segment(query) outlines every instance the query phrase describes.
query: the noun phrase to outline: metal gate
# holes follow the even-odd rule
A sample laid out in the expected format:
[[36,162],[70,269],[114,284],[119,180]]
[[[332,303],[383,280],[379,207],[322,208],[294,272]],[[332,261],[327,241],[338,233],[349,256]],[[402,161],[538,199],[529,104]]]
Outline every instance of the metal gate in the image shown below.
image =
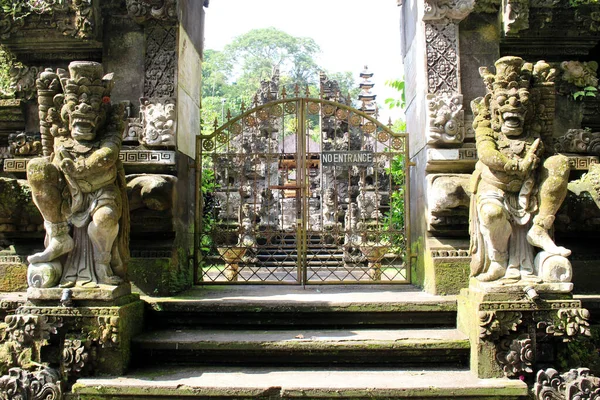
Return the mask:
[[370,116],[350,106],[322,99],[295,97],[271,101],[231,118],[211,134],[198,136],[196,145],[197,179],[195,269],[195,283],[268,283],[285,284],[410,283],[408,198],[408,138],[406,133],[396,133]]

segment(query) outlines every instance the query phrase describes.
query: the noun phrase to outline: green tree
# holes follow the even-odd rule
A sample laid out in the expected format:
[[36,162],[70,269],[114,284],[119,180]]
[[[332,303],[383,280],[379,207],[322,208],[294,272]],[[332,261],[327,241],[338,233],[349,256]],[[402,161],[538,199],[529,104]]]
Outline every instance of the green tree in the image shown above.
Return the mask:
[[[280,77],[280,90],[285,86],[289,97],[293,95],[295,85],[299,84],[301,96],[309,88],[310,96],[319,97],[318,81],[320,68],[314,59],[321,49],[312,38],[296,37],[273,28],[255,29],[237,37],[221,51],[207,49],[204,53],[202,72],[202,133],[212,132],[215,118],[221,125],[226,119],[228,109],[234,117],[241,111],[241,105],[245,104],[246,109],[252,107],[253,96],[260,86],[260,81],[271,78],[274,69],[279,69]],[[350,94],[350,98],[355,100],[359,91],[352,72],[336,72],[326,71],[328,78],[338,81],[341,93],[344,97]]]
[[296,37],[275,28],[271,28],[255,29],[237,37],[225,47],[224,52],[232,63],[238,66],[239,79],[236,81],[247,81],[253,83],[257,88],[260,80],[270,78],[274,69],[279,69],[282,76],[287,76],[293,82],[302,85],[315,84],[318,76],[319,68],[313,58],[320,52],[320,48],[312,38],[304,37]]
[[216,97],[225,95],[229,85],[228,81],[232,71],[232,66],[228,59],[223,52],[209,49],[204,51],[202,67],[202,97]]
[[389,98],[385,99],[385,104],[387,104],[390,109],[396,108],[400,108],[404,109],[406,105],[405,90],[405,82],[402,78],[397,80],[389,80],[385,82],[386,85],[397,90],[399,92],[400,96],[396,98]]

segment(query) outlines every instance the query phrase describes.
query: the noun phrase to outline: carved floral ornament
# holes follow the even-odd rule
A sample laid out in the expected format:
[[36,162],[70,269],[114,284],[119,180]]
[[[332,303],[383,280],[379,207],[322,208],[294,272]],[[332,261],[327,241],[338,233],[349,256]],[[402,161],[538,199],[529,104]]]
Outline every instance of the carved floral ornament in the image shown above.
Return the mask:
[[503,336],[506,336],[512,332],[517,330],[519,324],[521,324],[523,316],[521,312],[513,311],[479,311],[479,321],[480,331],[479,338],[487,340],[496,340]]
[[576,308],[572,309],[559,309],[550,321],[542,321],[537,324],[537,329],[543,329],[546,334],[561,338],[565,341],[570,341],[580,336],[591,336],[590,326],[589,322],[590,314],[588,310],[583,308]]
[[450,20],[460,21],[469,15],[475,6],[475,0],[426,0],[424,6],[424,13],[423,20],[426,21],[446,19],[452,19]]
[[31,399],[58,400],[62,398],[59,372],[49,367],[43,367],[42,369],[32,372],[18,368],[11,368],[8,375],[0,377],[0,393],[3,399]]
[[600,132],[595,132],[585,129],[569,129],[565,135],[555,139],[555,150],[558,152],[600,155]]
[[63,350],[63,370],[66,375],[77,375],[82,372],[90,360],[91,346],[91,341],[79,338],[72,338],[70,339],[65,339]]
[[[589,325],[590,312],[584,308],[563,308],[547,313],[543,313],[544,318],[541,320],[538,318],[536,328],[545,334],[560,338],[564,341],[569,341],[581,336],[591,336]],[[479,311],[480,338],[493,341],[517,331],[518,327],[523,321],[523,314],[518,311],[504,311],[495,310],[491,311]]]
[[533,392],[535,400],[596,400],[600,399],[600,379],[592,375],[587,368],[572,369],[568,372],[561,374],[554,369],[550,368],[538,372],[534,386]]
[[509,338],[502,339],[499,344],[498,351],[496,355],[496,360],[501,366],[508,377],[513,377],[523,373],[532,373],[533,371],[532,367],[535,360],[535,350],[531,338],[526,333],[513,339]]

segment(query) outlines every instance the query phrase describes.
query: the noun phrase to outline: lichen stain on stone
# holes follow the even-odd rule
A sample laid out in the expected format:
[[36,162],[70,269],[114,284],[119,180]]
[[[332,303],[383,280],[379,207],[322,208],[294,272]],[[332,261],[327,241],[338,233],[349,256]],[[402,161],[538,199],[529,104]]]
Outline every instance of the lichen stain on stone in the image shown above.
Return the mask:
[[479,33],[485,41],[490,42],[497,42],[499,39],[499,32],[494,25],[488,25],[486,24],[479,29]]

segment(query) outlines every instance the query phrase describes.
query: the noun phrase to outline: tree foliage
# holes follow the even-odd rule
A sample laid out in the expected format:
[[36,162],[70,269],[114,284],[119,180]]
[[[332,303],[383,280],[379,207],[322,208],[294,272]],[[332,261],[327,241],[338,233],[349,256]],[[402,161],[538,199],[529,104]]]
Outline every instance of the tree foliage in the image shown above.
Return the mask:
[[235,38],[232,42],[225,47],[224,51],[232,62],[236,64],[240,70],[240,78],[258,84],[260,80],[269,78],[272,74],[274,69],[279,69],[281,74],[288,77],[292,81],[301,85],[307,85],[314,82],[318,76],[319,68],[313,58],[320,52],[320,48],[312,38],[304,37],[296,37],[271,27],[262,29],[255,29]]
[[[271,27],[262,29],[255,29],[237,37],[221,51],[208,49],[204,51],[202,70],[202,85],[203,133],[212,132],[215,119],[220,123],[224,122],[228,109],[234,116],[238,114],[243,103],[249,108],[262,80],[271,78],[275,69],[280,71],[280,89],[285,86],[288,93],[293,93],[294,85],[299,84],[302,94],[308,86],[311,96],[319,97],[319,71],[323,70],[315,60],[320,51],[320,46],[310,37],[296,37]],[[354,100],[357,96],[359,91],[352,72],[325,72],[329,79],[337,80],[340,86],[340,91],[343,96],[349,95]]]

